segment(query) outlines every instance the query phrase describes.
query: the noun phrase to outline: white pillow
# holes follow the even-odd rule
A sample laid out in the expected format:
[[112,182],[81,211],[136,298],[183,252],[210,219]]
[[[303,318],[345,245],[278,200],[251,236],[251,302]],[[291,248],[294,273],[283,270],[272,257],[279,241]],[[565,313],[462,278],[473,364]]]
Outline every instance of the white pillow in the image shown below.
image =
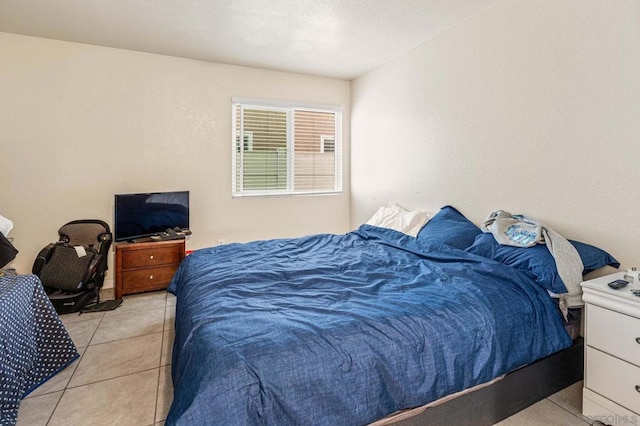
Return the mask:
[[409,211],[394,203],[390,203],[385,207],[380,207],[372,217],[366,223],[370,225],[392,229],[406,234],[415,237],[426,223],[433,217],[434,213],[422,211]]
[[0,231],[3,235],[7,236],[13,227],[13,222],[10,220],[0,215]]

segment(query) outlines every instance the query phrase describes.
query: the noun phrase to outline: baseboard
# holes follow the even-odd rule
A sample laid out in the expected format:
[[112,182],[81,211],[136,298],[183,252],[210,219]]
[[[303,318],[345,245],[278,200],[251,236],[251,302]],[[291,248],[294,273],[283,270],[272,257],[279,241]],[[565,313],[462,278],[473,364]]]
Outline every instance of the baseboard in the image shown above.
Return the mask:
[[115,298],[115,290],[113,287],[109,288],[105,288],[103,287],[100,291],[100,300],[110,300]]

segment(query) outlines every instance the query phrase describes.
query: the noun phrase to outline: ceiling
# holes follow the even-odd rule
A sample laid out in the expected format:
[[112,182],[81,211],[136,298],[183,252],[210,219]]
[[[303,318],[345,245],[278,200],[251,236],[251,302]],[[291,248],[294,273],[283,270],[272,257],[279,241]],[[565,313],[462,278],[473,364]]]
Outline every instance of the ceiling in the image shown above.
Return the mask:
[[0,31],[214,62],[322,76],[350,80],[379,66],[481,10],[497,0],[0,0]]

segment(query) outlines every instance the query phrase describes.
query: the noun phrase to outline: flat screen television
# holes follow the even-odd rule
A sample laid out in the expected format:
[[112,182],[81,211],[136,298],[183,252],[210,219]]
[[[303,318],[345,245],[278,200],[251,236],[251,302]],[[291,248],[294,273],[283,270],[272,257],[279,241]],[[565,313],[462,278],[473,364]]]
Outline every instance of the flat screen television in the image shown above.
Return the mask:
[[176,191],[172,192],[164,192],[129,194],[115,194],[114,223],[115,241],[127,241],[155,235],[175,227],[185,230],[189,229],[189,191]]

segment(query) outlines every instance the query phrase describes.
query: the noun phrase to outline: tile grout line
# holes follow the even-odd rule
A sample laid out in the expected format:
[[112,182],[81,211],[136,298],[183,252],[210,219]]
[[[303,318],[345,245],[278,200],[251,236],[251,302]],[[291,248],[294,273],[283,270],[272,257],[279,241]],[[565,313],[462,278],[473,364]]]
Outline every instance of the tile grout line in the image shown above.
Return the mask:
[[[104,319],[105,315],[103,315],[100,319],[100,321],[92,334],[92,335],[87,344],[87,349],[90,345],[91,347],[91,341],[92,343],[93,339]],[[75,375],[75,370],[74,373]],[[86,349],[85,350],[86,352]]]
[[[103,315],[95,329],[85,348],[85,350],[78,360],[78,364],[75,367],[74,371],[71,375],[68,382],[66,383],[64,388],[58,399],[54,408],[49,416],[45,425],[49,425],[58,408],[61,401],[67,391],[69,383],[70,383],[73,377],[76,373],[82,357],[86,351],[90,344],[105,316]],[[77,352],[77,347],[74,341],[74,346],[76,346],[76,350]]]
[[[116,342],[120,342],[122,341],[135,339],[156,334],[164,333],[164,331],[160,331],[156,332],[151,332],[144,334],[126,337],[121,339],[112,340],[98,343],[90,346],[94,347],[108,344],[112,344]],[[161,340],[162,342],[162,337]],[[75,375],[75,370],[74,373]]]
[[60,394],[60,395],[56,404],[50,415],[48,417],[45,425],[49,425],[54,414],[63,396],[66,391],[66,387],[64,388]]
[[[162,358],[162,344],[163,336],[160,336],[160,347],[159,366],[153,367],[148,368],[133,372],[103,379],[74,386],[69,386],[73,379],[77,371],[79,364],[69,380],[69,381],[65,389],[74,389],[91,384],[98,383],[117,378],[125,377],[130,375],[152,370],[155,368],[161,368]],[[125,341],[153,335],[158,334],[162,334],[165,332],[156,332],[137,336],[128,337],[126,338],[97,344],[92,346],[93,347]]]
[[[164,318],[166,314],[166,308],[157,307],[152,309],[140,310],[118,315],[110,316],[106,319],[109,320],[112,318],[116,318],[120,316],[129,315],[133,315],[151,311],[157,311],[161,309],[164,309],[163,317],[162,332],[164,331]],[[136,335],[122,338],[115,339],[97,343],[90,346],[95,346],[101,344],[114,342],[131,338],[139,337],[158,333],[158,331],[153,332],[148,332],[140,335]],[[102,319],[100,324],[99,324],[91,338],[91,342],[92,341],[98,329],[102,323]]]
[[156,390],[156,397],[154,415],[154,424],[157,423],[158,412],[159,404],[158,404],[160,392],[160,378],[162,366],[162,354],[164,347],[164,341],[165,325],[167,317],[167,298],[165,293],[165,303],[163,321],[163,329],[161,338],[160,353],[158,373],[158,376]]
[[[117,307],[112,314],[108,316],[108,318],[112,318],[125,315],[147,311],[153,310],[156,309],[160,309],[160,307],[145,307],[147,308],[143,308],[137,309],[133,311],[121,313],[115,313],[116,310],[117,312]],[[165,309],[166,307],[166,301],[165,303]]]
[[127,337],[119,339],[111,340],[98,343],[90,346],[96,346],[106,344],[114,343],[120,341],[141,337],[147,336],[160,333],[162,333],[165,331],[157,331],[155,332],[150,332],[143,334],[132,336]]
[[160,388],[159,387],[160,383],[161,367],[159,367],[158,370],[157,378],[156,393],[154,409],[153,418],[153,424],[157,423],[158,409],[158,404]]
[[65,388],[65,392],[67,390],[72,390],[77,389],[81,387],[88,386],[116,379],[119,379],[125,377],[142,373],[151,371],[156,369],[160,370],[160,367],[152,367],[131,373],[123,374],[116,376],[103,379],[88,383],[72,387]]

